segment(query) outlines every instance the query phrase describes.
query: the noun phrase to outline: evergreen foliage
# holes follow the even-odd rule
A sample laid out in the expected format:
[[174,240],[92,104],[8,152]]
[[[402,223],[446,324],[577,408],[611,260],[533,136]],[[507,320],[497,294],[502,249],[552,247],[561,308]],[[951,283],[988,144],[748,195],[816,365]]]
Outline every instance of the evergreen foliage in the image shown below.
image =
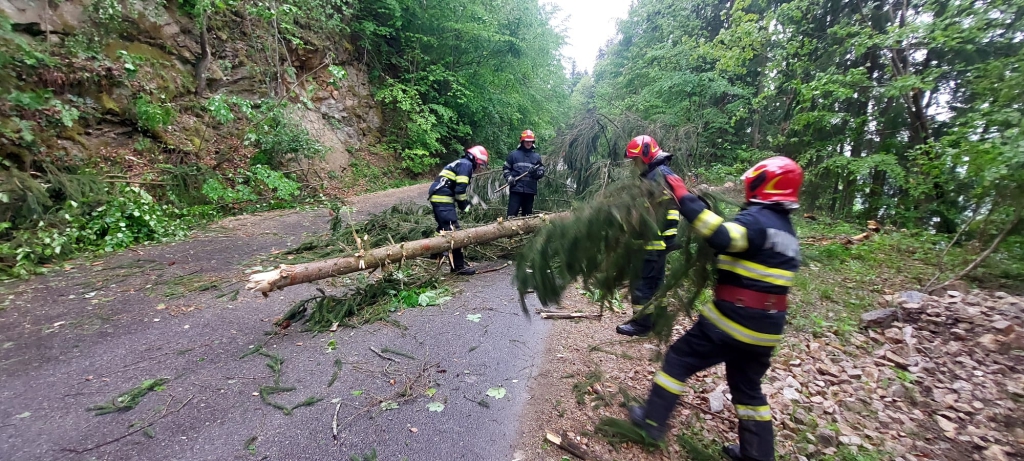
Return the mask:
[[829,0],[772,1],[639,0],[618,27],[618,35],[602,50],[593,75],[574,76],[571,100],[575,117],[563,128],[565,149],[618,155],[626,140],[640,132],[651,134],[668,150],[680,154],[684,168],[706,178],[732,180],[756,160],[779,153],[798,160],[808,173],[803,202],[805,211],[845,219],[872,219],[891,225],[952,234],[975,219],[967,235],[987,241],[1009,226],[1017,237],[1022,233],[1012,210],[1024,202],[1021,89],[1024,23],[1021,3],[1009,0],[982,3],[941,0],[836,2]]

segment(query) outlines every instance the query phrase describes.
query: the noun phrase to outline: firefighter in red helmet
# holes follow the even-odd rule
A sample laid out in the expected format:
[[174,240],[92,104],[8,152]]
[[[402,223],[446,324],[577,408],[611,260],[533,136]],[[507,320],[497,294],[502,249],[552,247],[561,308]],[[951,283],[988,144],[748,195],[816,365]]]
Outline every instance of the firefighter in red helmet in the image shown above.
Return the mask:
[[774,348],[780,343],[786,319],[787,295],[799,266],[799,243],[791,222],[790,212],[797,207],[803,176],[802,168],[787,157],[772,157],[757,164],[742,176],[746,199],[745,207],[732,221],[727,221],[707,208],[704,203],[688,191],[679,176],[667,176],[667,181],[680,206],[681,214],[717,253],[716,270],[717,274],[713,300],[703,307],[696,323],[668,349],[662,369],[656,373],[646,405],[629,408],[630,420],[655,440],[666,436],[667,423],[688,378],[698,372],[720,363],[725,363],[727,381],[739,421],[739,443],[723,447],[724,453],[734,461],[767,461],[775,459],[772,414],[761,388],[761,381],[768,369]]
[[[660,238],[644,243],[645,254],[639,277],[631,282],[631,303],[636,311],[641,310],[653,297],[664,281],[667,255],[677,236],[680,216],[678,202],[666,193],[665,200],[672,200],[666,214],[661,218]],[[626,148],[625,158],[634,160],[636,166],[641,172],[641,179],[649,181],[660,181],[665,187],[674,183],[682,184],[682,180],[667,166],[673,155],[663,151],[651,136],[643,135],[633,138]],[[652,319],[650,315],[640,315],[625,323],[616,327],[616,333],[628,336],[645,336],[652,330]]]
[[[433,209],[434,216],[437,223],[437,232],[459,230],[457,209],[465,212],[471,206],[468,196],[468,189],[473,173],[476,169],[487,165],[489,158],[488,153],[484,147],[478,145],[466,149],[463,156],[445,166],[429,188],[428,199]],[[476,270],[466,266],[464,254],[461,248],[451,250],[452,260],[451,272],[460,275],[474,275]]]

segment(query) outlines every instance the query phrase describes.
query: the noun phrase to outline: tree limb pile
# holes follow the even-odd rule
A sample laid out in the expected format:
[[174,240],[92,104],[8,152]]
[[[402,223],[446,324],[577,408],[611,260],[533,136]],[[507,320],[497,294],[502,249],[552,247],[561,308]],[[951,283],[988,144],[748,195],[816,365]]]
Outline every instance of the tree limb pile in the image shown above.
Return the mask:
[[354,255],[295,265],[282,265],[276,270],[250,275],[246,289],[259,292],[267,296],[270,292],[290,286],[386,266],[393,263],[399,263],[407,259],[441,253],[453,249],[534,232],[552,219],[566,218],[567,212],[549,215],[541,215],[518,219],[504,220],[485,226],[444,233],[440,236],[401,243],[359,252]]

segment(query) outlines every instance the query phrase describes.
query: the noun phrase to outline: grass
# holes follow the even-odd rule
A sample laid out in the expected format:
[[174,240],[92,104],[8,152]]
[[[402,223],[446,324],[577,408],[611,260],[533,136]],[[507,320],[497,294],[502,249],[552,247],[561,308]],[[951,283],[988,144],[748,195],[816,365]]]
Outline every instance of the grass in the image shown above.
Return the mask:
[[[793,328],[820,336],[830,333],[843,339],[859,329],[859,315],[876,308],[876,301],[883,295],[909,290],[921,290],[939,271],[939,260],[951,237],[918,231],[896,231],[887,229],[875,237],[860,244],[849,246],[838,243],[812,244],[841,236],[854,236],[866,230],[849,223],[822,218],[812,221],[797,218],[793,221],[802,240],[803,264],[794,282],[791,298],[790,320]],[[1003,247],[965,281],[976,286],[995,289],[1022,289],[1020,280],[1024,280],[1024,258],[1018,258],[1020,243],[1008,240]],[[973,261],[977,253],[967,246],[954,246],[946,255],[938,283],[946,281]]]
[[361,194],[377,192],[390,189],[414,185],[424,181],[405,177],[406,173],[396,166],[378,167],[363,159],[353,159],[349,165],[349,170],[339,181],[343,188],[349,190],[358,190]]

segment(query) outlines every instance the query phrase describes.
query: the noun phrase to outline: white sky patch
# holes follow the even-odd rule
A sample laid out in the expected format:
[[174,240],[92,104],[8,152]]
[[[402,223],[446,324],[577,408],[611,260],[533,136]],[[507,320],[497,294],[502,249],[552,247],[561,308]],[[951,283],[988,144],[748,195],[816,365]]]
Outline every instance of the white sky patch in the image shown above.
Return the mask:
[[560,12],[551,21],[558,28],[560,24],[566,28],[567,36],[567,44],[561,49],[566,59],[565,65],[568,71],[570,59],[574,59],[578,70],[593,70],[598,52],[616,32],[616,21],[627,16],[632,0],[549,0],[549,3],[559,6]]

